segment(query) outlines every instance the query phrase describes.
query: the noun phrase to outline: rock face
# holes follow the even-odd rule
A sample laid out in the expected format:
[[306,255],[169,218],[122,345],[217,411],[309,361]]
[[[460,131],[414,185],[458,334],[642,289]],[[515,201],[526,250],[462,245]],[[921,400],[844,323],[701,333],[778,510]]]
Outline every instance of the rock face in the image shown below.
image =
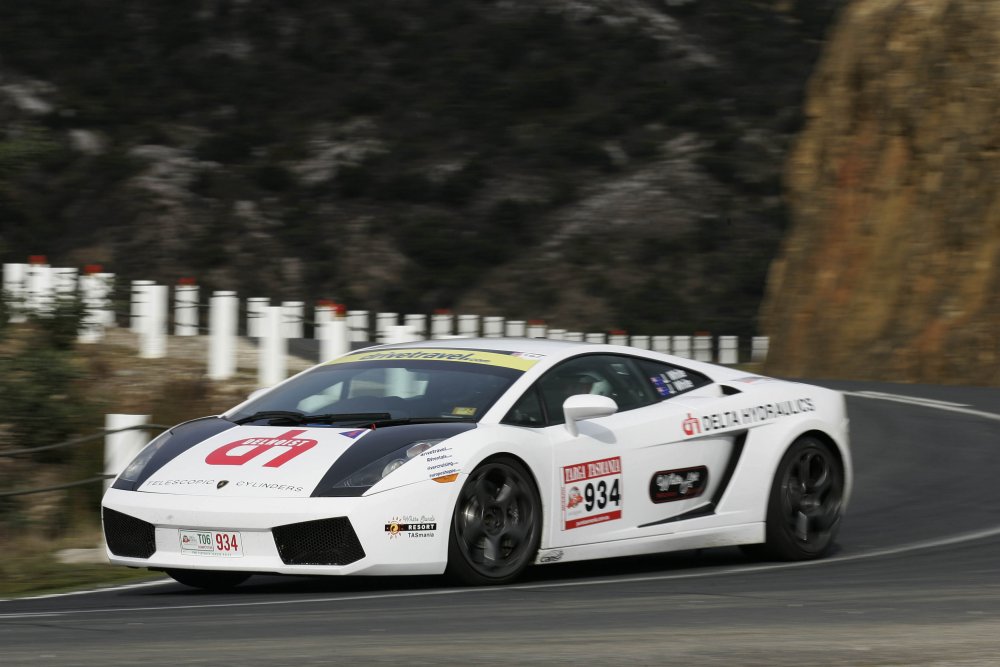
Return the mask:
[[767,372],[795,376],[880,379],[896,381],[1000,384],[1000,2],[951,0],[857,0],[843,13],[810,84],[806,126],[787,162],[786,180],[793,226],[771,268],[760,327],[772,340]]

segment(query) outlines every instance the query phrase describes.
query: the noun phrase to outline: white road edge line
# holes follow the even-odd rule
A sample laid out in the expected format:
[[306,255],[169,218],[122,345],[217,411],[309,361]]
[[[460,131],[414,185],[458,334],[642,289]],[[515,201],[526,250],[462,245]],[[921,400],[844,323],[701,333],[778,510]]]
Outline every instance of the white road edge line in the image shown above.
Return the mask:
[[0,599],[0,602],[13,601],[35,600],[57,598],[99,593],[112,592],[163,585],[169,583],[175,583],[169,577],[152,581],[140,582],[136,583],[99,587],[67,592],[47,594],[15,598]]
[[877,398],[901,399],[902,398],[908,399],[914,403],[955,407],[969,407],[969,404],[920,397],[867,390],[856,392],[856,395],[860,395]]
[[842,391],[844,395],[880,400],[884,400],[937,409],[984,418],[1000,422],[1000,414],[982,411],[964,407],[960,404],[950,405],[943,402],[935,402],[913,397],[891,394],[884,394],[876,392],[858,392]]
[[320,598],[275,600],[265,601],[137,607],[125,607],[105,609],[88,609],[0,614],[0,620],[83,615],[109,613],[157,611],[177,611],[203,609],[259,607],[420,597],[553,589],[599,585],[612,585],[693,579],[742,574],[749,574],[801,567],[827,565],[863,560],[946,546],[1000,536],[1000,526],[933,540],[929,540],[852,555],[815,560],[728,568],[720,570],[606,579],[588,579],[576,581],[489,587],[438,589],[426,591],[350,595]]

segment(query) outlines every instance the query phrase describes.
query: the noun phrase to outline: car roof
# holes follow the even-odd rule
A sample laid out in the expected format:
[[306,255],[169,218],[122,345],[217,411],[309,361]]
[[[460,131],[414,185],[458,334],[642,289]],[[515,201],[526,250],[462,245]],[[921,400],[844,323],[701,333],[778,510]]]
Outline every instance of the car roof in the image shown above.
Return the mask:
[[537,338],[478,338],[453,337],[444,339],[422,340],[374,346],[364,349],[393,349],[418,347],[423,348],[434,348],[465,349],[482,351],[519,352],[546,355],[553,355],[570,353],[575,350],[586,351],[596,347],[600,344],[581,342],[565,341]]

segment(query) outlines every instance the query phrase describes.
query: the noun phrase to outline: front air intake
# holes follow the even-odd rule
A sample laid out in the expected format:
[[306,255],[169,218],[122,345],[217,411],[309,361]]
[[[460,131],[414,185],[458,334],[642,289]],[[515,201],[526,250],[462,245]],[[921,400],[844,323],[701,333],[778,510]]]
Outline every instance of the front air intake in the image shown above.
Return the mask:
[[148,559],[156,551],[155,534],[155,527],[149,523],[123,513],[103,507],[102,514],[105,539],[108,547],[112,554],[121,557]]
[[283,562],[288,565],[346,565],[365,557],[365,553],[348,518],[338,517],[284,525],[272,528],[272,532],[278,552]]

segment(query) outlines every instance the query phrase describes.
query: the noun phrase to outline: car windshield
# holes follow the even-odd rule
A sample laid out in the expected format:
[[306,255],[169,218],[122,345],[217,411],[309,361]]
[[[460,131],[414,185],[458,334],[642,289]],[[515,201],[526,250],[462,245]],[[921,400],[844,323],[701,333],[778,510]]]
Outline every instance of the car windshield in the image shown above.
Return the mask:
[[447,360],[413,359],[353,359],[361,355],[353,355],[344,361],[337,360],[309,371],[227,415],[228,419],[242,423],[260,423],[285,419],[310,424],[310,417],[317,423],[333,425],[392,420],[477,421],[524,371],[520,368]]

